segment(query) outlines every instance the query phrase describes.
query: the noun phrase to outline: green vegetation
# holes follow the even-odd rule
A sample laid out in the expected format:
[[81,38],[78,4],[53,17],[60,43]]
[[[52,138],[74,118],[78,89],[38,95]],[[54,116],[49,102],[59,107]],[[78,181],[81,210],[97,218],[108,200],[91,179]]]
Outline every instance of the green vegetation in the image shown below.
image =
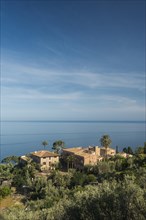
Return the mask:
[[[98,220],[96,219],[106,220],[110,219],[115,220],[146,220],[146,161],[145,144],[143,148],[143,153],[139,153],[138,148],[131,158],[124,158],[118,155],[100,162],[94,166],[89,165],[84,167],[83,171],[72,169],[72,165],[68,171],[69,172],[63,172],[59,170],[54,170],[42,176],[36,168],[36,164],[31,162],[26,165],[16,164],[1,164],[0,167],[3,177],[8,180],[11,180],[12,186],[16,188],[17,192],[23,196],[23,201],[24,206],[10,207],[2,211],[2,218],[9,220],[32,220],[30,219],[40,220]],[[12,192],[6,186],[2,186],[0,193],[5,196]],[[73,158],[70,158],[70,165],[72,162]]]
[[133,154],[133,151],[131,147],[129,145],[127,148],[123,148],[123,152],[127,153],[128,154]]
[[6,186],[0,186],[0,199],[5,197],[11,194],[11,190],[10,187]]
[[18,163],[19,159],[19,157],[15,156],[11,156],[4,158],[2,161],[2,163]]
[[106,148],[108,148],[112,142],[110,136],[106,134],[102,136],[100,140],[102,146]]
[[107,149],[110,145],[112,142],[112,141],[109,135],[106,134],[102,136],[100,140],[102,146],[106,148],[106,159],[107,157]]
[[52,149],[57,153],[60,153],[63,148],[64,148],[65,144],[62,140],[58,140],[54,142],[53,145]]
[[48,142],[46,140],[42,142],[42,145],[44,146],[44,150],[48,144]]

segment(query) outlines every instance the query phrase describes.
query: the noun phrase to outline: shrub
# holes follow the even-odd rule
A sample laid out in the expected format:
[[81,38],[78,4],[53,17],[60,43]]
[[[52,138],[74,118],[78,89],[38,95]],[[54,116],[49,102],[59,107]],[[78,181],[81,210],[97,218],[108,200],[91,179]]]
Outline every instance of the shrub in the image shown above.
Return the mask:
[[1,185],[0,190],[0,197],[4,198],[5,197],[11,194],[11,190],[10,187],[6,186],[4,186],[2,187]]

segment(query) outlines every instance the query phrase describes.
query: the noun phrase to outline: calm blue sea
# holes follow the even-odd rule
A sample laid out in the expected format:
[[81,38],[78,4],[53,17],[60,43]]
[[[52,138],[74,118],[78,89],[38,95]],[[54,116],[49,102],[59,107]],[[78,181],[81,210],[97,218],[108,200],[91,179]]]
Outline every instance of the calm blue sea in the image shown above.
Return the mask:
[[112,140],[112,147],[115,148],[118,144],[120,151],[125,147],[130,146],[134,149],[138,146],[142,146],[146,140],[146,132],[145,130],[146,126],[145,122],[115,122],[81,121],[75,121],[71,122],[67,121],[66,122],[60,121],[2,121],[1,124],[1,135],[0,133],[1,143],[0,145],[1,149],[1,159],[7,156],[12,155],[23,155],[30,152],[43,149],[42,142],[43,140],[47,140],[49,142],[49,146],[46,147],[46,149],[51,150],[53,142],[59,139],[64,140],[66,147],[84,146],[95,145],[100,145],[100,139],[103,134],[109,134]]

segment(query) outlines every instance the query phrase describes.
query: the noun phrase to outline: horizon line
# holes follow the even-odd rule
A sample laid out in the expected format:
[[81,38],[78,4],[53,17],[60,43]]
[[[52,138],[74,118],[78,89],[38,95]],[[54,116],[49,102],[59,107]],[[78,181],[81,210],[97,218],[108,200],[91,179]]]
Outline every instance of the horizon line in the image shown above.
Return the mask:
[[78,122],[83,123],[87,122],[87,123],[91,122],[89,123],[96,123],[100,122],[105,123],[103,122],[107,123],[110,122],[108,123],[112,122],[115,123],[113,122],[118,122],[123,123],[121,122],[125,123],[123,122],[130,122],[128,123],[132,122],[130,123],[135,122],[135,123],[137,122],[141,122],[146,123],[146,120],[44,120],[46,119],[40,120],[27,120],[29,119],[24,120],[20,119],[21,120],[0,120],[0,122],[47,122],[45,123],[50,122],[55,122],[53,123],[57,122],[72,123]]

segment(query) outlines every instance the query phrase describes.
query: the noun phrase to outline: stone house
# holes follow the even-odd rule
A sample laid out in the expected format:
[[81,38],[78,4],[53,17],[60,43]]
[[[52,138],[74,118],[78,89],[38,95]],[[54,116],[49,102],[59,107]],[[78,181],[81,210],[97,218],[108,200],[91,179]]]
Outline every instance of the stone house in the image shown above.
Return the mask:
[[115,155],[116,153],[115,149],[107,147],[109,148],[106,149],[105,147],[101,147],[100,150],[100,154],[101,156],[106,157],[106,153],[107,154],[107,158],[111,158],[110,157]]
[[65,160],[68,161],[69,165],[69,167],[79,169],[83,168],[83,166],[88,165],[96,165],[98,161],[102,160],[103,158],[100,154],[100,150],[94,147],[82,148],[84,147],[75,147],[77,148],[73,148],[63,149],[63,153],[62,153]]
[[38,164],[40,165],[41,170],[48,170],[55,169],[55,166],[58,164],[59,160],[59,155],[55,153],[49,151],[43,150],[41,151],[37,151],[30,153],[29,159],[25,156],[21,156],[20,161],[24,164],[28,162],[28,160],[33,159],[31,160]]

